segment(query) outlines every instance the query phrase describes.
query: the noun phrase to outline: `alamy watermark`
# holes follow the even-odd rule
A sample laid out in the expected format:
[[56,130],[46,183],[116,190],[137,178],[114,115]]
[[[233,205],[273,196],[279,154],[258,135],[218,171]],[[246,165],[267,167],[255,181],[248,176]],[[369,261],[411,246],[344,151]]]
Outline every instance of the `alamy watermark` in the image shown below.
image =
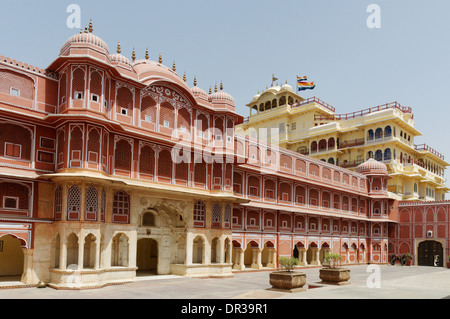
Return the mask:
[[81,27],[81,9],[79,5],[75,4],[71,4],[67,6],[66,11],[68,13],[70,13],[66,20],[66,25],[69,29],[73,29],[75,28],[80,29]]
[[372,29],[376,28],[377,29],[381,28],[381,9],[379,5],[375,4],[370,4],[367,8],[367,13],[370,13],[366,21],[366,24],[368,28]]

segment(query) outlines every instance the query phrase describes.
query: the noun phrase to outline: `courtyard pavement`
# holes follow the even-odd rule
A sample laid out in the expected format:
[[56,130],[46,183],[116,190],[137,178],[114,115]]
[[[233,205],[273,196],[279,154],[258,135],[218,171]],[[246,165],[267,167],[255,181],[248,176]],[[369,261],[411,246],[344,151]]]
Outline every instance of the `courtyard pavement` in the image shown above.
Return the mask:
[[269,277],[270,271],[246,272],[234,273],[234,277],[226,278],[191,278],[175,276],[160,276],[138,277],[135,282],[120,285],[108,286],[99,289],[77,290],[57,290],[50,288],[28,288],[0,289],[0,300],[9,299],[182,299],[186,300],[195,299],[338,299],[431,299],[450,298],[450,269],[434,267],[377,265],[360,265],[347,267],[351,270],[350,284],[342,286],[326,285],[320,285],[319,268],[299,269],[307,275],[308,290],[302,292],[292,293],[279,292],[270,290]]

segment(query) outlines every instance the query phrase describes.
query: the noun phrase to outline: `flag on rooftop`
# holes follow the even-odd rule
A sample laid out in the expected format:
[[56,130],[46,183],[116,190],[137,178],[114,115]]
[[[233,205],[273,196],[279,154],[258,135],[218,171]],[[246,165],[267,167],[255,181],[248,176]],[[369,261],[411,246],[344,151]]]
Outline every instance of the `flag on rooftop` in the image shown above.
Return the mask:
[[307,76],[300,77],[298,76],[297,75],[298,91],[310,89],[314,89],[315,87],[315,86],[314,82],[306,82],[307,80]]

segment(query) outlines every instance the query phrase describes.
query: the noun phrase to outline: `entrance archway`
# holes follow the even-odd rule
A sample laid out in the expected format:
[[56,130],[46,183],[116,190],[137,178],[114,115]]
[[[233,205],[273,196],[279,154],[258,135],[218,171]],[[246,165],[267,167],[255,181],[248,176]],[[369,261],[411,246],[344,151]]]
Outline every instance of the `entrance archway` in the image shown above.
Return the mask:
[[138,268],[137,271],[141,274],[152,274],[157,275],[158,255],[158,245],[156,240],[149,238],[142,238],[137,241],[137,255],[136,264]]
[[443,267],[443,248],[442,243],[432,240],[427,240],[419,243],[418,248],[418,266],[432,266]]
[[10,235],[0,236],[0,281],[5,278],[12,276],[16,276],[20,277],[22,275],[24,267],[24,255],[22,249],[20,240]]

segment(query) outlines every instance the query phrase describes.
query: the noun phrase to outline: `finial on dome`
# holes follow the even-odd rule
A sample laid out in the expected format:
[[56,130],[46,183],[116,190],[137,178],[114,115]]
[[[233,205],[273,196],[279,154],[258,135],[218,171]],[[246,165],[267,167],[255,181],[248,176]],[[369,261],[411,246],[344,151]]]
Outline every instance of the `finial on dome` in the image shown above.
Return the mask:
[[159,60],[158,61],[161,65],[163,61],[162,59],[162,55],[160,52],[159,56]]
[[172,69],[175,73],[176,70],[176,67],[175,60],[173,63]]
[[89,30],[88,28],[90,34],[91,33],[93,32],[93,28],[92,19],[90,19],[89,26]]
[[86,25],[84,32],[84,33],[88,33],[88,27]]
[[194,83],[193,81],[194,86],[197,86],[197,83],[196,76],[194,76]]
[[81,30],[80,28],[80,34],[84,33],[83,32],[82,28]]
[[118,42],[117,47],[117,53],[120,54],[121,53],[121,49],[120,42]]
[[187,80],[185,71],[183,77],[184,82],[188,81]]
[[215,87],[214,92],[217,92],[218,91],[217,86],[217,84],[215,84]]
[[212,94],[212,90],[210,85],[209,90],[209,94]]
[[221,80],[220,87],[221,92],[223,89],[223,84]]
[[134,62],[136,58],[135,49],[136,48],[133,48],[132,55],[132,61]]
[[149,57],[149,52],[147,47],[145,55],[145,59],[147,59],[148,61]]

